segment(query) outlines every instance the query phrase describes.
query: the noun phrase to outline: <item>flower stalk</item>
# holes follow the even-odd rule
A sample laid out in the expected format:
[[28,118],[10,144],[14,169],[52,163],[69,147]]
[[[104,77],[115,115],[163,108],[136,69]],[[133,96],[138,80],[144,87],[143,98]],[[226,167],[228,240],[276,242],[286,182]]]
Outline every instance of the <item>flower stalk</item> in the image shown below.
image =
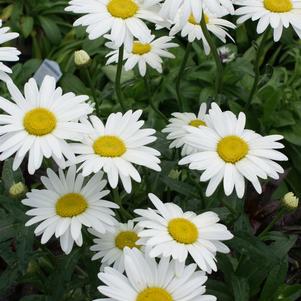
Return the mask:
[[259,238],[263,238],[273,227],[279,220],[281,220],[286,211],[285,208],[281,207],[283,208],[280,208],[279,210],[273,219],[264,230],[260,233]]
[[269,35],[269,29],[267,29],[263,35],[260,43],[257,49],[256,57],[254,65],[254,70],[255,74],[252,88],[247,101],[245,109],[248,109],[250,106],[254,96],[257,91],[258,87],[259,80],[260,76],[260,65],[263,54],[264,46],[266,42]]
[[182,61],[178,75],[176,81],[176,90],[177,98],[179,109],[182,113],[184,110],[184,106],[183,99],[181,93],[181,89],[180,89],[183,76],[184,76],[185,68],[190,54],[192,46],[192,45],[193,44],[188,42],[183,60]]
[[84,71],[85,69],[86,76],[89,83],[90,88],[93,98],[93,99],[95,106],[95,112],[98,117],[100,117],[100,104],[99,104],[94,83],[92,80],[90,68],[85,68]]
[[142,78],[144,79],[144,83],[147,94],[149,100],[149,104],[153,111],[159,116],[166,122],[168,122],[168,118],[157,108],[153,101],[153,98],[151,92],[150,84],[150,80],[147,74]]
[[204,35],[210,47],[210,50],[215,62],[217,70],[215,88],[215,95],[216,101],[222,88],[223,74],[223,68],[220,56],[218,52],[218,50],[209,32],[206,24],[206,20],[204,12],[203,13],[201,21],[201,27]]
[[124,98],[121,87],[121,78],[123,63],[124,45],[122,45],[119,49],[118,61],[117,68],[116,76],[115,81],[115,89],[118,101],[124,113],[125,109],[125,103]]

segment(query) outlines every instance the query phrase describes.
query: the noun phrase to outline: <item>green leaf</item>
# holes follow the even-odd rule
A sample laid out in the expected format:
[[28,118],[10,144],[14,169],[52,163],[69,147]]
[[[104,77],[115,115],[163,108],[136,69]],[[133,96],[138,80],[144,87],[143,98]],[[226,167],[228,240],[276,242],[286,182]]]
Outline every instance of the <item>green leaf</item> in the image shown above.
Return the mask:
[[14,218],[7,216],[1,217],[0,215],[0,242],[3,242],[15,236],[16,234],[16,229],[18,225],[15,221]]
[[62,36],[59,28],[56,22],[55,22],[50,18],[43,16],[39,16],[39,20],[44,31],[47,37],[52,44],[59,44],[62,38]]
[[301,296],[301,284],[289,285],[284,284],[284,285],[281,286],[276,293],[274,299],[273,297],[273,301],[296,301],[301,299],[299,299]]
[[193,197],[200,198],[196,189],[192,185],[185,183],[181,181],[178,181],[166,176],[161,176],[161,180],[172,190],[177,192],[181,194],[189,197]]
[[34,19],[32,17],[28,16],[23,16],[20,21],[21,25],[20,25],[22,33],[25,39],[26,38],[31,34],[31,33],[33,29],[34,23]]
[[234,298],[235,301],[249,301],[250,299],[250,290],[248,282],[246,278],[240,277],[235,276],[237,275],[232,275],[232,286],[233,290]]
[[273,267],[268,276],[262,291],[259,301],[264,301],[269,300],[269,298],[275,294],[275,292],[281,284],[285,281],[286,275],[288,268],[288,261],[286,257],[284,260],[277,265]]

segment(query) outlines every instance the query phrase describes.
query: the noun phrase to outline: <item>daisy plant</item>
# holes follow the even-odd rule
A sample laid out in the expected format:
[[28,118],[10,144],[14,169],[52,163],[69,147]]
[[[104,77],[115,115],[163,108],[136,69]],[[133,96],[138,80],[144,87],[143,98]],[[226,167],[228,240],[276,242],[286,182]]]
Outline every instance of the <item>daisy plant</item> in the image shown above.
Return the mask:
[[138,234],[141,229],[136,223],[136,226],[134,222],[135,221],[131,220],[126,223],[116,223],[111,231],[104,233],[100,233],[92,228],[89,229],[89,231],[92,235],[97,237],[93,239],[94,245],[91,246],[90,250],[96,252],[96,254],[92,256],[92,260],[96,260],[101,258],[101,265],[100,270],[103,271],[105,267],[112,265],[113,268],[123,273],[125,268],[124,265],[125,252],[126,248],[132,249],[135,248],[142,250],[142,246],[136,243],[139,239]]
[[255,0],[250,2],[246,1],[237,1],[234,3],[240,7],[234,13],[240,17],[237,19],[238,24],[243,23],[249,19],[256,22],[258,19],[257,30],[258,34],[264,33],[258,46],[254,66],[254,81],[248,98],[246,104],[246,109],[248,109],[258,88],[260,73],[260,65],[264,54],[263,51],[269,37],[270,29],[271,27],[273,31],[273,38],[275,42],[279,41],[285,28],[292,27],[300,39],[301,37],[301,21],[300,16],[301,4],[301,0]]
[[191,146],[199,149],[199,151],[182,159],[179,164],[189,164],[189,169],[203,171],[199,181],[204,182],[209,181],[206,192],[206,196],[211,196],[214,192],[219,184],[223,181],[224,191],[227,196],[231,194],[235,188],[238,197],[242,198],[245,192],[245,179],[250,181],[258,193],[262,193],[262,188],[258,178],[265,179],[269,177],[275,179],[279,179],[279,174],[284,172],[283,168],[274,161],[285,161],[289,159],[278,150],[285,147],[279,141],[284,138],[280,135],[276,135],[262,136],[251,130],[245,129],[246,119],[245,114],[241,112],[237,118],[231,111],[222,112],[216,103],[214,103],[205,121],[211,126],[194,128],[195,127],[187,127],[187,131],[191,133],[186,138],[186,143]]
[[161,131],[164,133],[168,133],[167,138],[169,140],[173,140],[169,147],[172,148],[182,148],[181,152],[182,156],[188,155],[194,153],[198,151],[198,148],[192,147],[186,143],[186,138],[189,132],[187,130],[187,126],[198,127],[202,126],[206,126],[205,119],[207,108],[207,103],[202,103],[199,109],[198,115],[191,113],[186,112],[182,113],[178,112],[172,114],[173,118],[169,119],[169,124]]
[[208,273],[213,271],[217,271],[216,260],[216,252],[228,253],[230,251],[228,247],[220,241],[233,239],[233,235],[228,230],[226,226],[218,223],[219,219],[217,214],[209,211],[198,215],[193,212],[184,212],[180,207],[173,203],[163,203],[155,194],[149,194],[149,198],[154,206],[156,210],[150,208],[146,209],[136,209],[135,211],[141,218],[138,225],[145,229],[138,234],[141,239],[136,242],[152,249],[149,252],[150,257],[167,257],[171,256],[174,260],[184,263],[189,253],[200,269]]
[[33,174],[40,167],[44,158],[52,158],[60,167],[65,168],[66,159],[75,163],[75,156],[68,141],[80,141],[87,129],[84,125],[78,122],[78,118],[85,117],[93,111],[93,108],[86,102],[89,97],[84,95],[77,96],[73,93],[64,94],[60,87],[56,88],[55,78],[46,75],[39,89],[35,79],[31,79],[24,85],[24,97],[12,81],[8,82],[8,88],[12,102],[0,96],[0,108],[5,112],[0,117],[0,160],[2,161],[14,155],[13,169],[16,170],[22,163],[27,153],[29,154],[28,163],[28,173]]
[[103,170],[107,175],[109,184],[112,188],[116,188],[120,179],[125,190],[130,193],[132,189],[131,179],[137,182],[141,182],[141,177],[134,164],[146,167],[156,171],[161,171],[159,158],[160,154],[158,151],[148,145],[156,140],[154,129],[141,129],[144,123],[140,118],[142,111],[128,111],[124,114],[120,113],[111,113],[105,125],[97,116],[91,116],[89,121],[86,119],[82,119],[83,125],[89,128],[89,133],[82,139],[82,143],[73,143],[73,150],[77,155],[76,162],[80,164],[79,170],[82,170],[83,175],[86,176]]
[[[157,72],[162,73],[162,65],[163,61],[162,58],[176,58],[173,54],[169,52],[169,49],[179,46],[175,43],[172,43],[173,37],[164,36],[156,39],[154,35],[149,43],[143,43],[139,41],[134,41],[130,51],[125,51],[123,59],[126,61],[124,65],[125,71],[132,70],[137,64],[140,75],[143,77],[146,76],[147,66],[149,66],[157,71]],[[106,64],[118,63],[118,49],[115,49],[107,54],[108,59]],[[110,48],[116,48],[113,43],[107,43],[106,45]]]
[[217,301],[216,297],[210,295],[206,295],[206,289],[204,285],[207,280],[207,276],[201,271],[196,271],[196,265],[191,264],[184,268],[182,273],[179,275],[176,274],[175,263],[168,258],[162,258],[158,263],[154,260],[144,255],[137,249],[126,249],[125,260],[125,268],[126,276],[114,269],[107,267],[103,273],[99,273],[99,278],[104,284],[98,287],[101,293],[110,298],[104,299],[97,299],[93,301],[107,300],[118,301],[191,301],[195,300],[206,301]]
[[35,230],[37,236],[42,235],[41,243],[46,244],[53,235],[60,240],[60,244],[63,251],[68,255],[71,251],[75,242],[80,247],[83,243],[83,239],[81,230],[83,225],[92,228],[100,233],[104,233],[112,228],[116,222],[113,216],[115,215],[112,209],[116,209],[120,207],[112,202],[107,201],[103,198],[109,194],[109,190],[103,190],[106,185],[106,180],[103,180],[103,173],[101,172],[96,174],[87,181],[81,174],[76,174],[75,164],[64,173],[60,168],[57,175],[52,169],[47,169],[47,176],[42,176],[41,181],[46,188],[41,190],[34,189],[28,193],[22,203],[33,208],[25,213],[32,218],[25,225],[30,226],[34,224],[39,223]]

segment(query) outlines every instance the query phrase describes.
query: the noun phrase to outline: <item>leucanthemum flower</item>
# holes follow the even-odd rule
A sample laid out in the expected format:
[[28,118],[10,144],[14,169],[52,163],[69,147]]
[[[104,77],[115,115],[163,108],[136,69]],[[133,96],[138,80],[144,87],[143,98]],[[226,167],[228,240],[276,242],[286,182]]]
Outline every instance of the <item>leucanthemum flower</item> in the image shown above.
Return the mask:
[[245,129],[246,117],[244,113],[240,113],[238,118],[231,112],[222,112],[217,104],[213,104],[209,114],[206,118],[206,122],[210,123],[211,127],[198,127],[200,128],[186,127],[191,135],[187,135],[186,142],[191,146],[199,148],[199,151],[182,159],[178,164],[189,164],[189,169],[204,171],[199,180],[203,182],[209,181],[206,193],[207,196],[212,195],[219,184],[223,181],[225,194],[230,195],[235,188],[237,194],[239,198],[243,197],[245,190],[245,178],[250,181],[258,193],[263,192],[258,178],[267,179],[268,176],[274,179],[279,179],[279,174],[284,172],[283,168],[276,161],[286,161],[287,157],[277,150],[284,147],[279,141],[284,138],[279,135],[262,136],[250,130]]
[[216,13],[220,14],[224,13],[229,13],[234,14],[234,8],[232,0],[197,0],[199,1],[191,0],[165,0],[161,7],[160,14],[164,19],[168,19],[174,22],[179,11],[182,11],[181,16],[181,21],[186,22],[190,16],[193,16],[196,22],[200,23],[203,9],[208,9],[212,13]]
[[140,227],[145,229],[138,233],[140,238],[137,243],[151,248],[149,255],[153,257],[163,256],[164,257],[172,256],[172,258],[184,263],[189,253],[202,271],[210,273],[217,270],[216,261],[215,257],[217,252],[228,253],[229,251],[228,247],[220,241],[232,239],[233,235],[227,230],[226,226],[218,223],[219,219],[218,215],[213,212],[206,212],[197,216],[194,212],[183,212],[181,208],[173,203],[167,203],[163,204],[161,200],[153,194],[148,195],[156,210],[150,208],[146,209],[136,209],[135,213],[142,217],[138,224]]
[[77,158],[77,163],[82,163],[80,167],[84,176],[103,170],[107,175],[109,183],[112,188],[116,188],[120,179],[126,191],[130,193],[132,188],[131,179],[137,182],[141,181],[140,175],[133,164],[144,166],[157,171],[161,170],[159,165],[160,161],[157,157],[160,156],[160,153],[147,145],[155,141],[157,137],[153,136],[156,130],[150,129],[141,129],[144,123],[140,118],[142,110],[132,112],[131,110],[123,114],[119,112],[110,114],[105,125],[102,122],[97,116],[91,116],[90,121],[83,120],[86,126],[90,128],[90,133],[83,140],[81,144],[74,144],[73,148],[76,154],[80,154]]
[[[12,73],[12,70],[2,62],[14,62],[19,60],[19,55],[22,53],[19,51],[14,47],[0,47],[0,80],[6,81],[10,80],[10,77],[6,74],[8,73]],[[7,27],[2,27],[2,22],[0,19],[0,45],[7,42],[17,38],[20,34],[13,32],[9,32],[11,28]]]
[[[182,10],[177,17],[175,24],[170,31],[170,35],[172,36],[180,32],[182,37],[188,37],[188,41],[192,42],[195,40],[202,40],[205,52],[208,55],[210,52],[210,47],[206,39],[202,30],[200,22],[196,21],[196,20],[192,14],[186,22],[182,22],[180,17],[183,12]],[[207,12],[206,11],[205,17],[205,21],[208,31],[212,33],[219,39],[224,43],[226,43],[226,39],[227,37],[234,41],[230,35],[227,31],[228,28],[233,29],[237,27],[229,21],[216,16]]]
[[[148,43],[142,43],[138,41],[134,41],[132,46],[130,50],[126,50],[124,54],[124,59],[126,62],[124,66],[126,71],[128,71],[132,69],[138,64],[139,71],[141,76],[145,76],[146,72],[147,66],[148,65],[162,74],[162,65],[163,61],[162,58],[175,58],[175,56],[168,51],[168,49],[179,46],[175,43],[171,43],[172,37],[161,37],[155,40],[153,35],[152,41]],[[113,43],[107,43],[106,45],[110,48],[116,49],[108,54],[107,57],[109,57],[107,64],[116,63],[118,62],[118,57],[119,51],[115,48]]]
[[138,233],[141,229],[136,225],[134,225],[134,221],[131,220],[126,223],[117,223],[112,230],[103,234],[98,232],[93,229],[89,229],[89,233],[97,237],[93,240],[94,244],[89,250],[97,252],[92,258],[92,260],[102,259],[101,262],[102,264],[100,270],[103,271],[106,266],[111,266],[122,273],[124,272],[124,251],[126,247],[131,249],[134,248],[141,249],[141,247],[136,243],[139,238]]
[[82,226],[91,227],[100,233],[104,233],[108,230],[111,230],[115,223],[113,208],[120,208],[115,203],[107,201],[103,199],[109,192],[108,190],[103,190],[106,185],[107,181],[103,179],[103,172],[96,174],[86,182],[81,174],[76,175],[76,166],[71,166],[65,174],[60,168],[58,175],[51,169],[47,169],[47,177],[41,177],[41,181],[46,188],[42,190],[38,190],[34,189],[26,195],[26,199],[22,201],[23,204],[34,208],[25,213],[32,217],[26,224],[27,227],[40,222],[34,231],[37,236],[42,235],[41,242],[43,244],[47,243],[54,234],[56,238],[60,238],[60,244],[63,251],[67,254],[71,252],[74,242],[80,247],[83,242],[81,230]]
[[102,301],[106,300],[117,301],[205,301],[216,301],[216,297],[209,295],[205,295],[206,289],[204,285],[207,280],[207,276],[201,271],[196,271],[196,264],[191,264],[183,268],[183,272],[179,275],[176,274],[173,261],[168,258],[162,258],[158,263],[154,260],[143,254],[138,249],[126,249],[125,260],[125,266],[126,276],[114,269],[107,267],[104,273],[99,273],[98,277],[105,284],[98,287],[98,289],[101,293],[110,298],[106,299],[98,299],[94,301]]
[[260,34],[266,30],[268,26],[272,26],[274,37],[274,41],[279,41],[282,35],[283,29],[292,26],[295,31],[301,40],[301,0],[257,0],[247,1],[243,0],[241,1],[239,0],[235,2],[235,4],[241,6],[236,10],[235,14],[241,17],[236,21],[240,24],[244,22],[249,19],[252,19],[252,21],[258,21],[257,29],[257,33]]
[[198,149],[187,144],[185,142],[186,137],[189,133],[186,128],[188,126],[198,127],[201,126],[206,126],[205,119],[207,108],[206,103],[202,103],[199,109],[197,117],[194,113],[187,113],[189,112],[181,113],[174,113],[171,115],[175,118],[170,118],[168,126],[161,131],[164,133],[168,133],[167,138],[169,140],[173,140],[169,147],[172,148],[182,148],[181,154],[183,156],[191,154],[197,152]]
[[143,20],[155,23],[163,20],[162,19],[157,12],[159,8],[158,5],[159,0],[71,0],[66,10],[79,14],[85,14],[74,23],[74,26],[87,26],[87,31],[91,40],[98,38],[108,33],[110,33],[112,39],[117,47],[120,47],[124,43],[127,49],[131,49],[132,42],[134,37],[143,43],[149,43],[152,37],[151,32],[142,20]]
[[63,168],[65,167],[65,158],[73,162],[75,161],[75,156],[70,146],[65,140],[81,141],[82,133],[87,130],[84,125],[78,123],[78,119],[86,116],[92,112],[92,107],[86,103],[88,96],[77,96],[72,93],[63,94],[61,88],[56,88],[56,83],[54,77],[46,76],[43,81],[39,90],[36,81],[32,78],[26,83],[24,89],[24,96],[12,82],[8,82],[8,87],[12,101],[0,97],[0,107],[4,112],[0,117],[0,160],[3,161],[15,154],[13,165],[14,171],[19,167],[27,153],[29,153],[28,168],[29,173],[32,174],[41,166],[43,158],[53,158],[58,165]]

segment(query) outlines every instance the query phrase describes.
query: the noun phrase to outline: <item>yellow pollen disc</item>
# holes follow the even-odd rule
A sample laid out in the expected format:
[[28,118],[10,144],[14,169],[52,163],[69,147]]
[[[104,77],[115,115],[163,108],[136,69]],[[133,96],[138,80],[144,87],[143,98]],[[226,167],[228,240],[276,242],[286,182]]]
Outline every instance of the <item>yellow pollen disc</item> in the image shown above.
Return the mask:
[[206,126],[206,123],[203,121],[199,119],[194,119],[196,120],[192,120],[189,124],[190,126],[197,127],[202,126]]
[[107,135],[109,136],[102,136],[100,137],[94,142],[93,147],[95,154],[99,155],[103,157],[119,157],[123,155],[126,151],[126,147],[124,143],[121,139],[116,136],[111,136]]
[[145,44],[138,42],[134,42],[133,45],[132,52],[133,54],[142,55],[150,52],[151,50],[151,45],[149,44]]
[[[198,21],[197,23],[193,15],[190,15],[189,20],[188,18],[188,22],[194,25],[199,25]],[[209,22],[209,18],[206,14],[204,15],[205,19],[205,23],[208,24]]]
[[235,163],[241,160],[248,154],[249,148],[248,144],[241,138],[237,136],[226,136],[220,140],[217,146],[217,151],[219,155],[225,162],[230,163]]
[[171,294],[164,289],[156,287],[150,287],[152,288],[147,288],[138,294],[136,301],[173,301]]
[[197,241],[199,234],[197,227],[191,222],[188,220],[184,218],[175,218],[170,221],[168,225],[168,231],[169,233],[173,238],[175,240],[179,243],[188,244],[192,244]]
[[291,0],[264,0],[264,7],[268,10],[275,13],[285,13],[290,11],[293,9],[293,5]]
[[26,113],[23,120],[23,124],[26,131],[31,135],[39,136],[43,136],[48,134],[52,132],[56,127],[57,122],[56,118],[54,114],[48,110],[43,108],[36,108]]
[[77,193],[69,193],[64,195],[57,200],[56,207],[56,214],[62,217],[71,217],[76,216],[84,212],[88,207],[88,206],[87,202],[83,196]]
[[108,11],[112,16],[117,18],[126,19],[134,16],[138,10],[139,8],[137,4],[134,1],[130,0],[112,0],[108,3],[107,7]]
[[118,234],[115,239],[115,243],[116,247],[122,250],[126,247],[133,248],[140,248],[140,246],[135,244],[137,243],[136,242],[139,238],[136,232],[132,231],[123,231]]

